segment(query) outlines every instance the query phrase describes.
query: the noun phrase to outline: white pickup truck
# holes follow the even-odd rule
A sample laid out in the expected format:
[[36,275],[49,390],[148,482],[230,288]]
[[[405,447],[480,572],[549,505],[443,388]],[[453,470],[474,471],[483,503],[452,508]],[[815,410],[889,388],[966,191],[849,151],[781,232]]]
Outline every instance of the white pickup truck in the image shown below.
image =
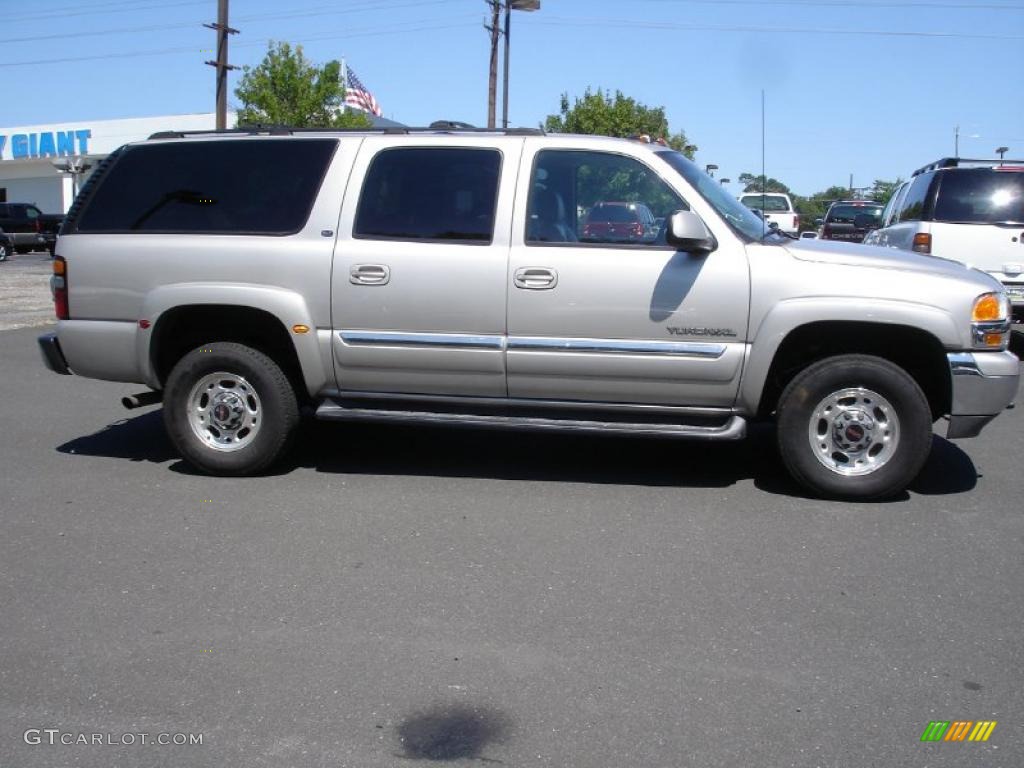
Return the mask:
[[782,193],[772,193],[750,192],[742,195],[738,199],[744,206],[760,213],[768,226],[775,224],[778,230],[798,237],[799,225],[799,215],[796,211],[788,194]]

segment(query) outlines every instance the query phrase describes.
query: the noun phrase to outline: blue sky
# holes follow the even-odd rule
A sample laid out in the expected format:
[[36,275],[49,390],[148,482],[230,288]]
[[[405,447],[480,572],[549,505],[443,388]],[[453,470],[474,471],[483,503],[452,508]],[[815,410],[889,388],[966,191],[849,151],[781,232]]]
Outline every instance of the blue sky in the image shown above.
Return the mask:
[[[513,14],[510,112],[511,124],[535,126],[558,109],[560,94],[581,95],[588,86],[621,91],[650,106],[664,106],[674,131],[682,128],[699,148],[697,161],[719,165],[718,175],[734,179],[742,172],[761,172],[761,90],[766,93],[767,172],[805,195],[833,184],[867,186],[876,178],[891,179],[953,152],[955,126],[960,125],[962,156],[991,157],[996,146],[1010,146],[1009,156],[1024,157],[1024,0],[750,0],[543,0],[540,12]],[[100,0],[76,3],[65,0],[0,0],[0,126],[213,111],[214,71],[202,62],[212,56],[214,33],[200,25],[216,19],[216,0]],[[484,0],[231,0],[231,24],[242,32],[231,39],[231,63],[257,65],[270,39],[300,43],[315,62],[344,57],[381,104],[386,117],[419,126],[443,117],[486,125],[488,37],[482,26],[487,15]],[[232,91],[240,72],[229,78]]]

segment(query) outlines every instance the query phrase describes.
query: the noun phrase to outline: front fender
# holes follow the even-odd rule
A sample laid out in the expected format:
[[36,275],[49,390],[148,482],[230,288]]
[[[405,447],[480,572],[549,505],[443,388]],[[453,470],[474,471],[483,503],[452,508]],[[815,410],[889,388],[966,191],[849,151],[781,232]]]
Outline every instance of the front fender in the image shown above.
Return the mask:
[[[314,395],[325,387],[333,374],[329,353],[325,361],[319,338],[320,333],[302,295],[294,291],[262,285],[206,283],[199,282],[162,285],[146,294],[140,316],[151,323],[149,330],[139,329],[136,338],[136,352],[139,368],[147,384],[154,389],[161,388],[150,354],[154,331],[164,313],[183,306],[226,305],[262,310],[272,315],[283,325],[294,346],[308,393]],[[303,334],[291,332],[292,327],[297,324],[306,325],[311,331]],[[329,329],[326,334],[329,341]]]
[[780,346],[788,335],[799,328],[816,323],[833,322],[908,326],[930,333],[947,349],[956,349],[962,345],[961,333],[950,313],[939,307],[902,300],[872,299],[841,297],[813,297],[784,300],[777,303],[765,314],[757,327],[751,329],[749,350],[739,391],[737,406],[742,413],[754,414],[758,412],[768,374]]

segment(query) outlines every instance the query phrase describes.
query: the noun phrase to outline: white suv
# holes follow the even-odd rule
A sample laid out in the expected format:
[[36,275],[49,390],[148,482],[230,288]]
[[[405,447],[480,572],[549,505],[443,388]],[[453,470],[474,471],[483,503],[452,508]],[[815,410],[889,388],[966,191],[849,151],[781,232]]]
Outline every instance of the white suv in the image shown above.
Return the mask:
[[753,192],[744,194],[738,198],[741,203],[752,210],[759,212],[768,225],[776,224],[779,231],[792,235],[796,237],[799,231],[799,215],[796,211],[789,195],[782,193],[770,193]]
[[919,169],[897,191],[882,214],[882,227],[868,234],[863,243],[899,248],[956,260],[989,273],[1003,283],[1013,304],[1015,323],[1024,323],[1024,161],[974,160],[947,158]]

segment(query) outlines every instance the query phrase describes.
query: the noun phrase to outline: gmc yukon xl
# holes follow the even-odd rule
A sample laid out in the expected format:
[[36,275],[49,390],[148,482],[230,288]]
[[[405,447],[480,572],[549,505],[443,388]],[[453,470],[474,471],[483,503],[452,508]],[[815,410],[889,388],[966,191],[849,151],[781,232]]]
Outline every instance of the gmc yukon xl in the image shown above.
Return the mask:
[[[98,168],[80,193],[61,231],[52,282],[59,325],[38,341],[52,371],[149,386],[133,403],[162,401],[165,425],[180,454],[204,472],[229,475],[259,473],[287,450],[305,406],[322,419],[443,424],[738,441],[753,420],[775,420],[779,451],[792,475],[815,494],[848,498],[885,497],[908,486],[929,456],[934,421],[948,416],[948,438],[972,437],[1014,400],[1018,386],[1018,359],[1007,350],[1010,306],[1001,284],[987,274],[929,256],[832,242],[796,241],[774,232],[683,155],[658,145],[610,138],[509,131],[390,129],[371,131],[248,131],[161,135],[118,149]],[[590,211],[609,200],[643,205],[665,223],[626,240],[585,229]]]

